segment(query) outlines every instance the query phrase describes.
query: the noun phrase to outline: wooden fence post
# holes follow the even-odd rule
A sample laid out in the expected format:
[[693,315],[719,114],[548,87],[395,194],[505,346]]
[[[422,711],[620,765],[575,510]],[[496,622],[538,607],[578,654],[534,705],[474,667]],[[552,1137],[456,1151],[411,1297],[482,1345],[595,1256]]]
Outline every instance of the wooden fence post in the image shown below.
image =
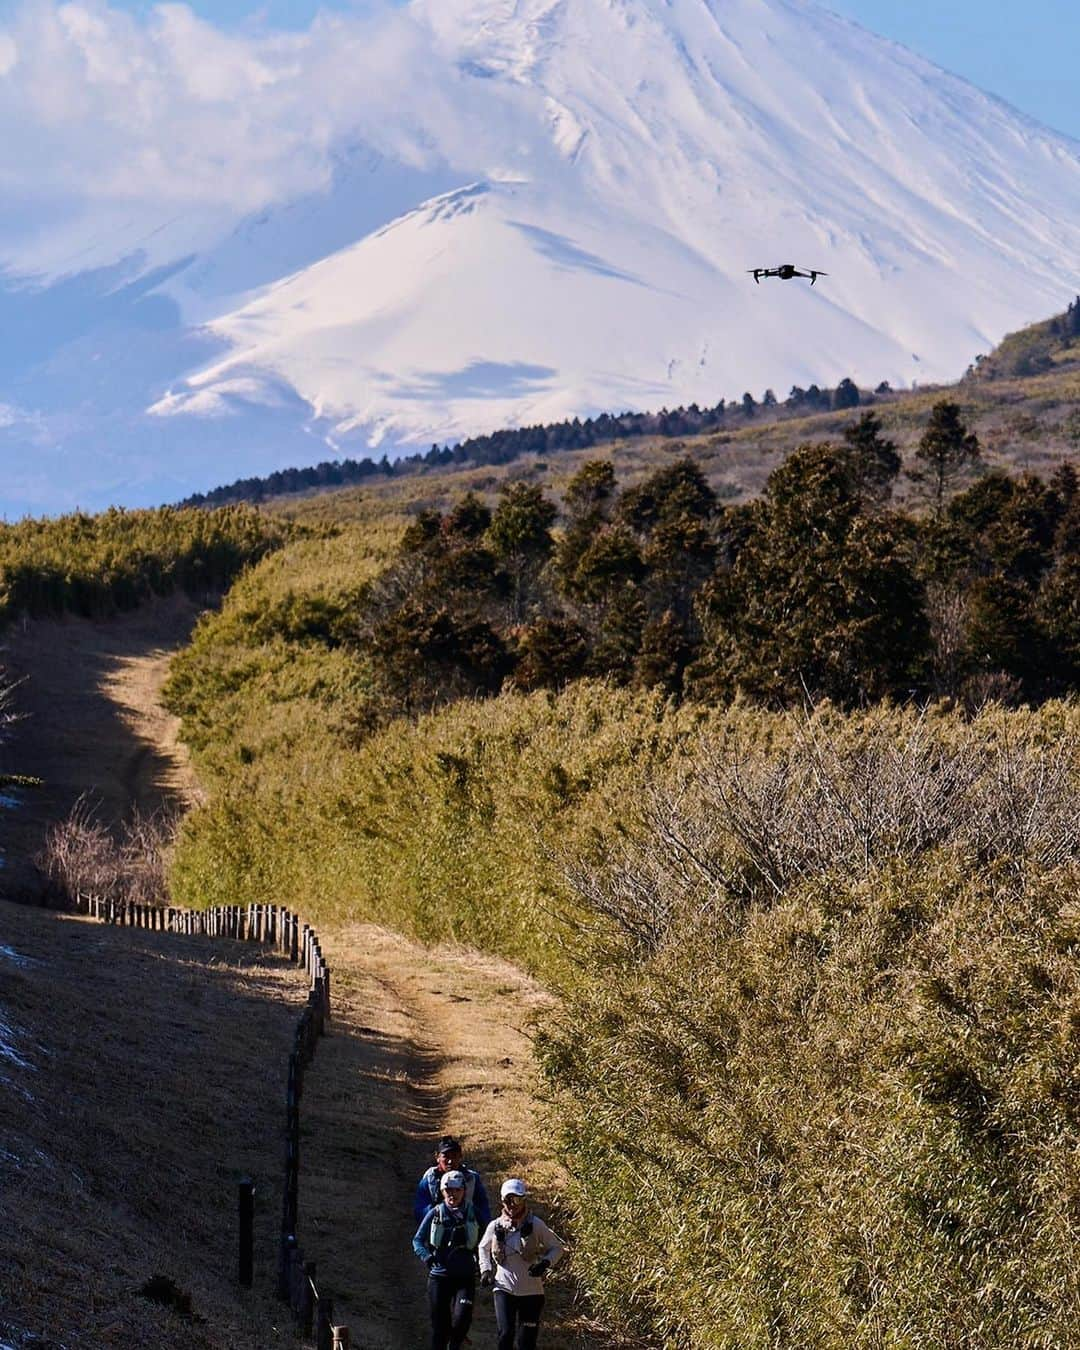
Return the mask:
[[304,1262],[301,1289],[301,1303],[299,1313],[299,1318],[302,1330],[305,1335],[310,1337],[313,1329],[316,1264],[312,1262]]
[[300,1320],[303,1299],[302,1292],[305,1280],[303,1259],[300,1247],[294,1243],[289,1255],[288,1275],[289,1285],[289,1301],[295,1319]]
[[242,1286],[251,1287],[253,1280],[254,1221],[254,1182],[249,1178],[243,1178],[238,1184],[239,1252],[238,1279]]
[[315,1334],[317,1350],[332,1350],[332,1331],[333,1309],[332,1299],[325,1297],[318,1297],[316,1305]]
[[[294,1045],[288,1066],[286,1151],[277,1288],[278,1298],[288,1301],[306,1339],[315,1336],[316,1350],[350,1350],[350,1328],[333,1324],[333,1300],[319,1295],[315,1262],[305,1262],[297,1240],[300,1145],[300,1108],[305,1068],[315,1054],[318,1036],[324,1035],[331,1013],[331,977],[316,930],[284,905],[256,903],[216,906],[199,910],[168,905],[150,905],[79,892],[76,905],[103,923],[182,935],[220,937],[268,943],[305,970],[309,986],[307,1002],[295,1026]],[[252,1288],[254,1273],[254,1180],[244,1177],[238,1183],[238,1282]]]
[[296,1237],[294,1232],[283,1232],[279,1258],[278,1281],[278,1298],[282,1301],[291,1301],[292,1277],[292,1259],[296,1249]]

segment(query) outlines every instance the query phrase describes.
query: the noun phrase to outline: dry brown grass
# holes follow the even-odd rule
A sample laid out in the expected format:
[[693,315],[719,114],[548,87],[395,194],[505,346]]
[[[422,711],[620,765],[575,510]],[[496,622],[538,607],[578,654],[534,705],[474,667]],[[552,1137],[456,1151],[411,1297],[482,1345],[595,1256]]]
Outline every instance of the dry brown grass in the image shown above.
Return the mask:
[[6,663],[11,679],[20,680],[11,710],[20,718],[5,749],[5,764],[40,781],[40,787],[19,790],[20,806],[3,818],[3,848],[7,861],[0,878],[0,895],[40,897],[43,878],[32,862],[43,846],[48,828],[67,818],[79,798],[89,795],[99,821],[108,826],[139,811],[145,818],[167,807],[179,808],[197,799],[198,791],[185,748],[177,743],[178,720],[163,711],[157,698],[173,651],[188,638],[199,609],[188,598],[178,596],[111,619],[96,621],[74,618],[34,621],[6,634]]
[[[0,901],[0,1343],[36,1334],[41,1344],[74,1350],[157,1346],[170,1350],[263,1349],[297,1343],[272,1293],[280,1212],[285,1073],[297,1012],[305,993],[301,979],[283,960],[242,944],[118,928]],[[237,1285],[236,1183],[245,1174],[256,1178],[256,1282],[251,1292]],[[164,1276],[191,1299],[191,1317],[147,1299],[138,1292],[154,1276]]]
[[[283,1154],[285,1067],[301,990],[292,970],[244,945],[109,927],[0,902],[0,944],[36,962],[22,965],[0,950],[0,1015],[20,1064],[0,1059],[0,1165],[8,1176],[0,1191],[0,1345],[20,1328],[66,1347],[265,1347],[294,1344],[283,1307],[272,1298]],[[321,934],[334,979],[336,1018],[307,1075],[301,1117],[300,1241],[356,1344],[371,1350],[415,1350],[426,1341],[423,1273],[410,1249],[412,1192],[438,1135],[450,1128],[464,1135],[493,1189],[510,1171],[526,1174],[557,1229],[566,1217],[551,1207],[560,1183],[551,1121],[537,1097],[526,1023],[547,1001],[537,986],[509,965],[454,950],[431,951],[381,930],[355,927]],[[182,639],[193,615],[167,608],[94,625],[78,621],[32,626],[16,640],[35,712],[20,743],[25,756],[48,775],[49,788],[22,817],[20,837],[37,842],[88,786],[96,789],[95,815],[60,833],[73,883],[103,862],[110,888],[125,882],[123,822],[133,809],[191,797],[193,783],[157,700],[170,643]],[[576,1306],[571,1261],[552,1283],[544,1346],[561,1350],[606,1344]],[[258,1178],[256,1289],[243,1295],[234,1283],[236,1180],[245,1171]],[[145,1299],[136,1291],[157,1274],[191,1298],[195,1321]],[[473,1344],[494,1340],[489,1301],[479,1308]],[[156,850],[135,830],[135,852],[144,863]]]

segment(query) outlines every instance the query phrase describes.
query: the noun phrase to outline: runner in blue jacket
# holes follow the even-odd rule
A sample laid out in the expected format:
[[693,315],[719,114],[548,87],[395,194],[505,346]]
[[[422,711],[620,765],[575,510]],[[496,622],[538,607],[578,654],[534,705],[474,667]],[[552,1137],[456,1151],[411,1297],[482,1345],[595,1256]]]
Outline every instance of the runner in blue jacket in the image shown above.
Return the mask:
[[414,1198],[414,1223],[419,1224],[428,1210],[440,1202],[440,1182],[449,1171],[460,1171],[465,1177],[466,1203],[472,1204],[482,1232],[491,1220],[490,1203],[482,1180],[478,1172],[464,1165],[462,1145],[454,1136],[445,1136],[439,1140],[436,1150],[434,1166],[428,1168],[418,1183]]
[[431,1350],[459,1350],[466,1340],[472,1319],[477,1273],[477,1251],[482,1230],[472,1205],[466,1200],[466,1178],[461,1171],[448,1171],[441,1178],[442,1201],[428,1210],[421,1222],[413,1239],[413,1251],[428,1269],[427,1291],[432,1330]]

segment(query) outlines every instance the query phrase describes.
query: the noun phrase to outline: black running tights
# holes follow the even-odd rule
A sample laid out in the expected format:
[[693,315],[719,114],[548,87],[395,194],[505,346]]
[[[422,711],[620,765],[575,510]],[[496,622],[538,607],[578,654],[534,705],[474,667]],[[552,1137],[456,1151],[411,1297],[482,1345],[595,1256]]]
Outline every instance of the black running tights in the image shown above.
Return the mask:
[[475,1276],[431,1275],[428,1280],[428,1296],[432,1330],[431,1350],[459,1350],[464,1343],[471,1324],[475,1289]]
[[[544,1302],[544,1295],[511,1295],[497,1288],[494,1294],[495,1313],[498,1331],[497,1350],[536,1350],[541,1312]],[[518,1338],[515,1343],[515,1330]]]

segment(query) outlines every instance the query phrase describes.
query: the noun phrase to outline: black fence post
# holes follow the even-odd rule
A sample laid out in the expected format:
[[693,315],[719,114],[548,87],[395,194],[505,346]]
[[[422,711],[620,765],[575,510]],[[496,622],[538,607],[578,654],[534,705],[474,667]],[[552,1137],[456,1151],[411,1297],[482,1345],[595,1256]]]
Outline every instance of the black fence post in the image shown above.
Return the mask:
[[302,1272],[300,1310],[300,1323],[303,1334],[310,1337],[313,1329],[314,1314],[316,1266],[315,1262],[304,1262]]
[[317,1310],[315,1332],[317,1350],[333,1350],[332,1341],[333,1304],[331,1299],[326,1297],[319,1297],[317,1301]]
[[242,1286],[251,1287],[253,1280],[254,1228],[254,1180],[245,1177],[238,1184],[239,1248],[239,1258],[238,1279]]

